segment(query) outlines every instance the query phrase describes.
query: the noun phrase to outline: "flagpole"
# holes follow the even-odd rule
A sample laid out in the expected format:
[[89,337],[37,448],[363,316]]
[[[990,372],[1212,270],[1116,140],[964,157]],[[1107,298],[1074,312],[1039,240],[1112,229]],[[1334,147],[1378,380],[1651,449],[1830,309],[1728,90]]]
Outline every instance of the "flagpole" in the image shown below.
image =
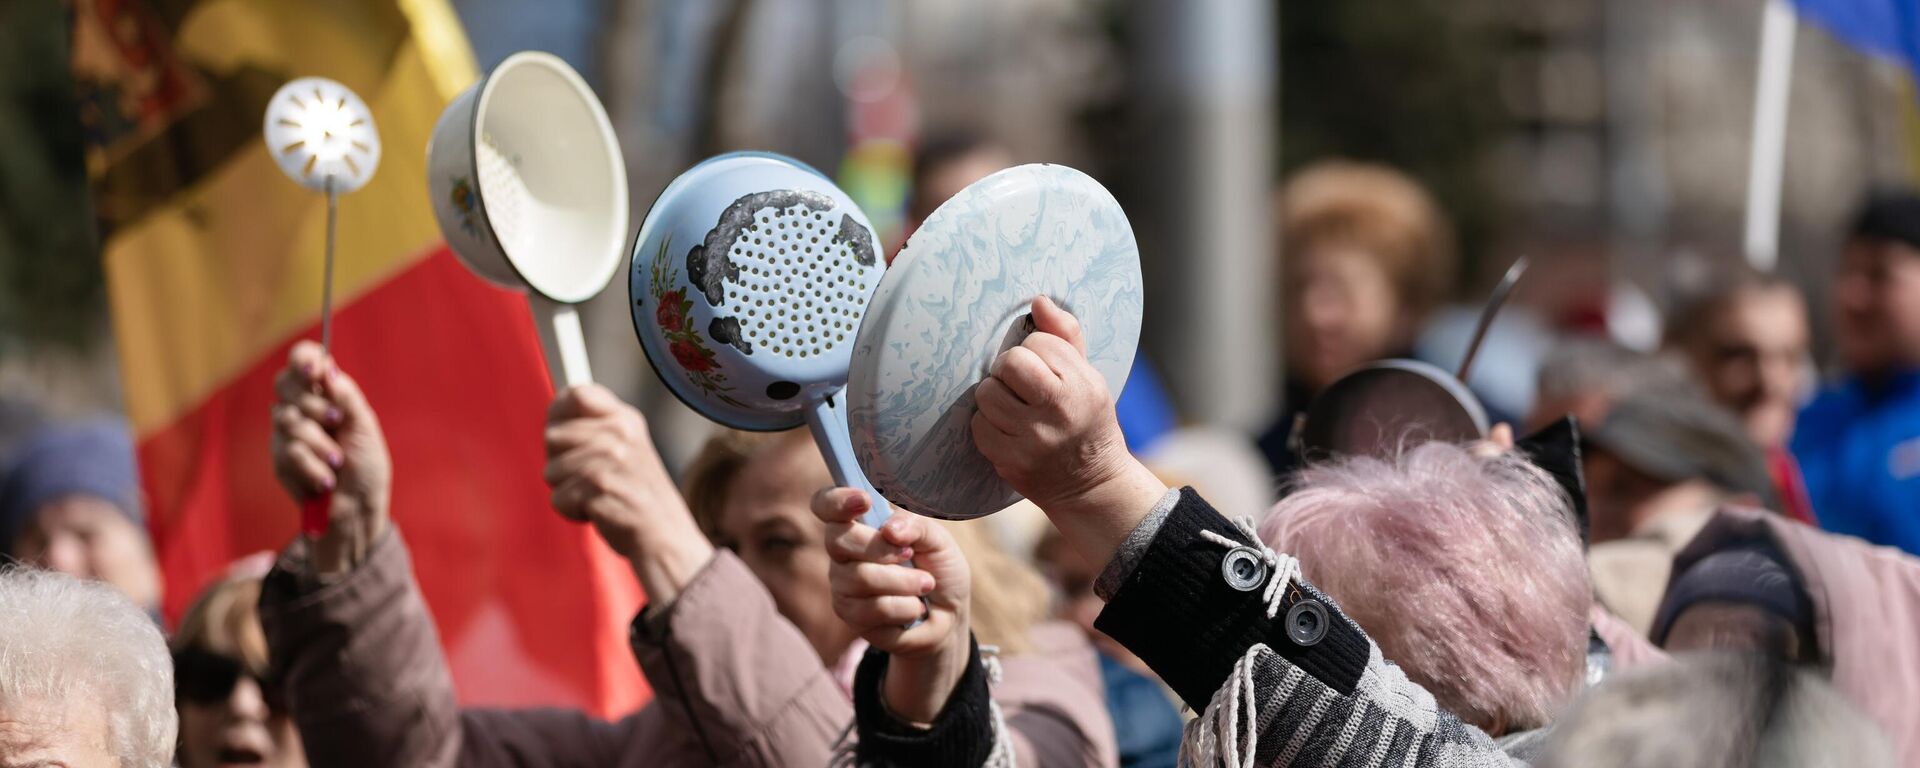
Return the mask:
[[1771,272],[1778,262],[1778,236],[1793,51],[1797,21],[1789,0],[1766,0],[1762,17],[1744,230],[1744,250],[1750,265],[1763,272]]

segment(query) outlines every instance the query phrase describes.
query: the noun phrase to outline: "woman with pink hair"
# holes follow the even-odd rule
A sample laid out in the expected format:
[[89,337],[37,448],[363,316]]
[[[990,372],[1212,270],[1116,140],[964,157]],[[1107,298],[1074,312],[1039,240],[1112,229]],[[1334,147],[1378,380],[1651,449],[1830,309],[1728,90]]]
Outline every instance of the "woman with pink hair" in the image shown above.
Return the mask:
[[1298,557],[1304,577],[1325,591],[1413,681],[1425,687],[1442,707],[1493,736],[1520,740],[1524,733],[1548,725],[1580,688],[1585,667],[1591,592],[1568,498],[1548,474],[1512,452],[1483,457],[1455,444],[1425,442],[1388,461],[1364,456],[1306,468],[1296,479],[1296,491],[1281,501],[1258,531],[1270,548]]
[[[999,357],[975,391],[978,409],[969,426],[976,446],[1002,479],[1044,511],[1066,541],[1091,562],[1106,563],[1093,587],[1107,603],[1094,625],[1138,656],[1201,716],[1186,725],[1182,764],[1241,768],[1318,765],[1454,768],[1524,765],[1540,739],[1492,739],[1551,721],[1577,687],[1590,602],[1568,500],[1547,475],[1514,456],[1479,457],[1467,449],[1445,445],[1414,447],[1394,463],[1360,459],[1305,476],[1305,486],[1281,508],[1278,526],[1353,528],[1371,544],[1313,553],[1267,547],[1248,520],[1230,521],[1191,488],[1171,489],[1126,450],[1104,380],[1086,359],[1078,320],[1043,297],[1031,305],[1036,331]],[[884,615],[896,624],[875,629],[893,633],[919,609],[913,584],[896,552],[918,519],[902,513],[877,531],[857,522],[868,502],[857,489],[835,488],[815,495],[812,511],[851,543],[831,567],[837,613]],[[1308,577],[1306,567],[1329,579],[1370,578],[1349,601]],[[1393,599],[1407,601],[1399,622],[1367,618],[1366,612]],[[1468,570],[1507,571],[1498,581],[1473,582]],[[1290,513],[1294,506],[1328,507],[1333,514]],[[1354,536],[1319,536],[1324,544]]]

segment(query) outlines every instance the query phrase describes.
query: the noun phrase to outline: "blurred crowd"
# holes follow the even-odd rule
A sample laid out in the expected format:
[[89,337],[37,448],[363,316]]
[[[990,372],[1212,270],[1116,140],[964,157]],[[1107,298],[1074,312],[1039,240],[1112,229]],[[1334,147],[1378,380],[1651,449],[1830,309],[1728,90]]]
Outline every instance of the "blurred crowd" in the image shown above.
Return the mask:
[[[296,344],[275,384],[273,468],[292,499],[329,498],[326,530],[239,561],[163,634],[160,573],[145,533],[135,456],[124,424],[7,417],[0,551],[19,564],[0,571],[0,766],[765,766],[1580,765],[1920,765],[1920,193],[1899,188],[1865,194],[1831,281],[1836,371],[1817,376],[1807,298],[1794,283],[1725,260],[1675,299],[1659,350],[1633,350],[1596,333],[1561,327],[1530,365],[1491,355],[1480,365],[1504,376],[1537,374],[1526,410],[1485,392],[1493,424],[1477,440],[1430,440],[1417,419],[1397,424],[1394,446],[1356,456],[1303,453],[1298,425],[1315,400],[1376,360],[1419,358],[1459,269],[1448,221],[1419,183],[1390,167],[1331,159],[1296,172],[1276,190],[1272,221],[1281,277],[1272,306],[1246,308],[1248,321],[1280,323],[1287,380],[1269,428],[1251,435],[1183,423],[1144,355],[1121,391],[1112,393],[1076,347],[1083,318],[1037,300],[1033,337],[1003,354],[978,390],[975,445],[1028,501],[979,522],[937,522],[902,513],[877,530],[858,522],[872,501],[834,483],[808,434],[717,431],[677,477],[661,459],[643,414],[594,384],[559,392],[548,415],[543,472],[559,515],[588,525],[630,564],[648,599],[626,638],[655,698],[618,721],[562,712],[461,709],[403,537],[388,515],[393,473],[375,402],[315,343]],[[954,192],[1016,159],[990,140],[965,136],[926,141],[916,158],[908,230]]]

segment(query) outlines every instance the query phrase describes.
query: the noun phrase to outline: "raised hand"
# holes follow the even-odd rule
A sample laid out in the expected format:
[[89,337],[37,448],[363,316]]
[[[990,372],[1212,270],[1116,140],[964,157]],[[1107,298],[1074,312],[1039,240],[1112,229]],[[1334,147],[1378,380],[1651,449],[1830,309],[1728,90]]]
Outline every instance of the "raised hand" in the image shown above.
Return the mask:
[[975,392],[978,408],[971,425],[976,444],[1004,480],[1043,509],[1092,488],[1121,472],[1130,458],[1116,419],[1112,399],[1102,376],[1087,360],[1080,325],[1073,316],[1043,297],[1034,300],[1031,310],[1036,329],[1021,344],[1000,354]]
[[555,510],[567,519],[591,524],[608,545],[631,562],[653,605],[669,603],[713,556],[714,549],[698,528],[656,450],[643,416],[603,386],[588,384],[561,391],[550,408],[545,443],[548,460],[544,472]]
[[932,723],[964,672],[970,656],[970,567],[949,533],[912,513],[898,512],[877,530],[860,522],[872,503],[865,493],[856,489],[832,488],[815,495],[811,509],[826,525],[827,550],[832,563],[829,574],[835,612],[873,646],[892,655],[883,691],[889,710],[899,717],[918,723]]
[[276,376],[271,449],[276,477],[297,503],[330,493],[327,531],[312,542],[311,557],[318,574],[343,573],[361,560],[388,525],[393,466],[375,412],[353,378],[340,369],[316,342],[300,341],[290,351],[287,366]]
[[1127,451],[1105,380],[1087,359],[1079,321],[1043,296],[1032,301],[1031,311],[1036,330],[1018,346],[1001,353],[975,391],[978,410],[970,423],[976,446],[1009,485],[1047,512],[1066,538],[1097,564],[1106,562],[1133,527],[1167,488]]

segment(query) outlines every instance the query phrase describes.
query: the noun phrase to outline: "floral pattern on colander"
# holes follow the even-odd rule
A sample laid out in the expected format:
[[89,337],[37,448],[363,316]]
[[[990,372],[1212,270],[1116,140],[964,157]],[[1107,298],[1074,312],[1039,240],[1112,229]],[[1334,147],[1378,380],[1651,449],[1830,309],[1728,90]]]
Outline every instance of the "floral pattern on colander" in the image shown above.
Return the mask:
[[653,261],[650,279],[650,293],[655,303],[653,318],[662,331],[670,354],[687,375],[688,380],[705,394],[728,404],[741,407],[746,406],[730,394],[733,390],[724,372],[720,371],[713,351],[704,337],[695,329],[691,315],[692,304],[685,287],[676,287],[678,276],[667,256],[672,238],[664,238]]

